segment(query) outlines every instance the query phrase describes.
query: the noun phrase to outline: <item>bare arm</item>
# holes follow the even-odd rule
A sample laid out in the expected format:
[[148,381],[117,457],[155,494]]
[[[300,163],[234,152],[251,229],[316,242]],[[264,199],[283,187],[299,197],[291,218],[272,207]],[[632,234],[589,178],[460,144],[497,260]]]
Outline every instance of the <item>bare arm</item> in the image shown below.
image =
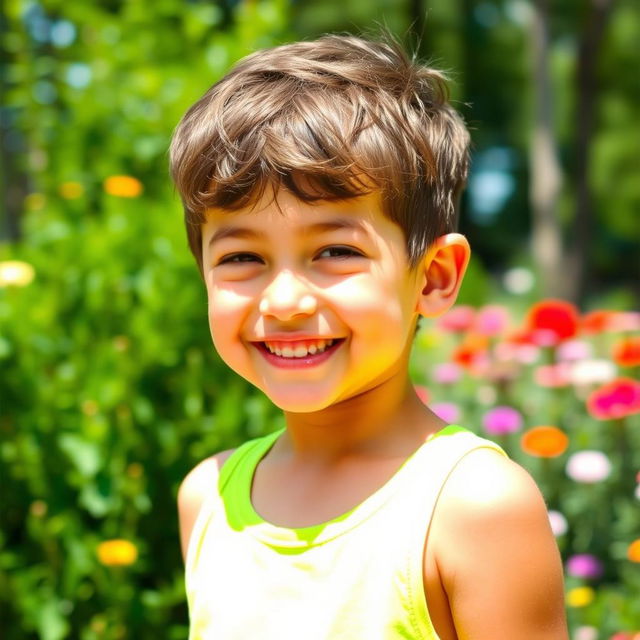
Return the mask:
[[488,449],[482,449],[469,454],[460,463],[445,486],[442,522],[447,532],[438,561],[459,640],[568,640],[564,603],[564,591],[561,558],[551,530],[543,497],[533,479],[521,466]]
[[229,450],[217,454],[202,461],[187,474],[180,486],[177,497],[180,539],[183,560],[186,560],[188,545],[195,522],[203,502],[210,493],[216,490],[220,468],[234,450]]

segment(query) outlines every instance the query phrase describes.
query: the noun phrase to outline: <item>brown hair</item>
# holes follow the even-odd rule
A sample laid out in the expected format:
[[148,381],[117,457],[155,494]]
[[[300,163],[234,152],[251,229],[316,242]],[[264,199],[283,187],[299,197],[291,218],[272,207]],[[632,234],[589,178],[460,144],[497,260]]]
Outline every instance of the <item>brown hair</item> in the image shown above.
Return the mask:
[[201,224],[205,221],[205,210],[211,207],[235,210],[256,203],[269,186],[286,188],[305,202],[346,199],[370,192],[372,184],[381,190],[383,212],[404,230],[410,264],[414,267],[435,238],[456,228],[458,199],[467,177],[469,135],[461,118],[449,104],[445,74],[411,60],[396,41],[374,42],[351,36],[327,35],[315,41],[289,44],[258,52],[244,58],[189,109],[175,130],[170,149],[170,171],[183,203],[189,244],[202,272]]

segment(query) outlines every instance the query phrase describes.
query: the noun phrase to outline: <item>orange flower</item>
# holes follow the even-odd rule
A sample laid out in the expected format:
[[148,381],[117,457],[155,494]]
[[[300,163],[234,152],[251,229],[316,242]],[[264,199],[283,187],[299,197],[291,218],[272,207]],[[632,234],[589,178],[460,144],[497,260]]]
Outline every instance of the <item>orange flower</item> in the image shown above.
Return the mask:
[[590,414],[597,419],[604,420],[621,418],[640,412],[640,382],[630,378],[621,377],[594,390],[587,399],[587,408]]
[[537,426],[526,431],[521,438],[521,446],[523,450],[530,455],[546,458],[558,457],[568,449],[569,440],[566,434],[555,426]]
[[467,334],[463,342],[454,349],[451,358],[453,362],[467,369],[473,369],[487,360],[487,350],[489,342],[487,337],[474,334]]
[[127,566],[133,564],[137,559],[138,555],[138,551],[135,545],[130,541],[123,539],[112,539],[100,543],[97,548],[97,555],[100,562],[106,566]]
[[537,336],[536,343],[543,345],[553,345],[573,337],[577,334],[579,325],[579,316],[577,308],[571,303],[561,300],[548,299],[533,305],[527,313],[526,324],[527,329]]
[[622,367],[631,367],[640,365],[640,336],[636,336],[632,337],[627,337],[623,338],[614,344],[613,349],[613,360]]
[[591,334],[595,334],[604,332],[610,330],[615,316],[616,312],[608,310],[595,310],[584,315],[580,322],[581,329],[584,333]]
[[121,175],[115,175],[107,178],[104,182],[104,191],[110,195],[121,197],[134,198],[139,196],[143,190],[143,185],[139,180],[131,176]]
[[629,546],[627,550],[627,557],[631,562],[640,563],[640,538],[633,541]]

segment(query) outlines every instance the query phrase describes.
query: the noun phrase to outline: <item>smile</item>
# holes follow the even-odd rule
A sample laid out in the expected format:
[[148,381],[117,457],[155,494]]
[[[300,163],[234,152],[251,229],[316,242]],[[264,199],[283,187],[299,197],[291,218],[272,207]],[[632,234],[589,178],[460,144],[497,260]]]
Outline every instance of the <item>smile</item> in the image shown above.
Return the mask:
[[312,339],[293,341],[270,341],[253,343],[268,362],[280,367],[291,368],[315,366],[327,360],[340,346],[344,342],[344,338],[335,338],[333,339]]

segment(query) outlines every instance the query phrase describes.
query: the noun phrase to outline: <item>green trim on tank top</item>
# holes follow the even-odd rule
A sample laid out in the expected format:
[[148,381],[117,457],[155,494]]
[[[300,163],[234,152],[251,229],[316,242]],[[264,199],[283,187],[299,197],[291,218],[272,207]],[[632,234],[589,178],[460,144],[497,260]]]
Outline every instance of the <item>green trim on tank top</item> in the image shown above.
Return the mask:
[[277,526],[263,519],[255,510],[251,501],[251,486],[256,467],[260,461],[269,451],[284,429],[241,445],[227,461],[221,471],[219,489],[225,508],[228,523],[235,531],[242,531],[263,543],[294,554],[310,547],[325,543],[351,530],[366,520],[379,510],[388,500],[403,477],[406,469],[421,450],[436,438],[459,433],[473,433],[460,425],[448,425],[442,429],[434,433],[412,454],[403,463],[388,481],[370,496],[350,510],[326,522],[302,528],[289,528]]

